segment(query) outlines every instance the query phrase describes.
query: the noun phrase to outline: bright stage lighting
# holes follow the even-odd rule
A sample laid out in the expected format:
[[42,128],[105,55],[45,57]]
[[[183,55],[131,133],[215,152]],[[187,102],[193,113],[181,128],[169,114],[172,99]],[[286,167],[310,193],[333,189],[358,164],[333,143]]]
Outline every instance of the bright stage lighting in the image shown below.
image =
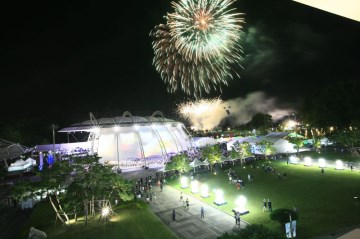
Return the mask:
[[107,207],[102,208],[102,209],[101,213],[102,217],[107,217],[109,215],[110,211],[109,207],[105,206]]
[[298,157],[294,156],[290,156],[289,159],[289,163],[292,164],[299,164],[300,163],[300,159]]
[[208,185],[204,184],[201,186],[201,197],[205,198],[209,197],[209,189]]
[[222,190],[218,189],[213,191],[216,193],[215,194],[215,199],[214,203],[218,206],[219,206],[223,205],[227,203],[224,199],[224,194]]
[[344,170],[344,166],[342,161],[340,160],[336,160],[335,165],[335,169],[338,170]]
[[194,193],[198,193],[199,191],[199,184],[197,180],[193,180],[195,181],[191,181],[191,192]]
[[233,209],[233,211],[241,213],[239,214],[241,215],[249,213],[249,210],[245,209],[245,205],[247,201],[247,199],[243,196],[242,195],[238,197],[235,201],[236,208]]
[[304,166],[312,166],[313,164],[313,162],[311,158],[309,157],[305,157],[304,160]]
[[180,182],[181,184],[181,188],[187,188],[188,186],[188,178],[186,177],[181,177]]
[[325,159],[321,158],[319,158],[318,163],[320,168],[326,168],[326,163]]

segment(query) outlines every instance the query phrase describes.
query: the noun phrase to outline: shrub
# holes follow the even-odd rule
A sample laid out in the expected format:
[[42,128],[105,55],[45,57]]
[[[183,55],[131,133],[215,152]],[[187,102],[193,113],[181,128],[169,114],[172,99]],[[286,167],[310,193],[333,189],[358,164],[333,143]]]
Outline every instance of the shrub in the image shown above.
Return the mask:
[[289,214],[291,214],[292,221],[293,220],[297,220],[299,217],[298,212],[288,209],[277,209],[273,211],[272,211],[270,215],[270,218],[275,221],[278,221],[281,225],[285,225],[290,220],[289,218]]

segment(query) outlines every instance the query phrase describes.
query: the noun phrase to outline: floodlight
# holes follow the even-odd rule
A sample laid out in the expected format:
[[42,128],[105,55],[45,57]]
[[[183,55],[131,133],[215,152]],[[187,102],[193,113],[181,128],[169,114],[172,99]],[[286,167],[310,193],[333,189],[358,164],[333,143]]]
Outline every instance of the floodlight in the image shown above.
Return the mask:
[[204,184],[202,184],[201,189],[201,197],[205,198],[208,197],[209,197],[209,189],[208,185]]
[[300,163],[300,159],[297,157],[292,155],[292,156],[289,157],[289,163],[292,164],[299,164]]
[[311,158],[309,157],[305,157],[304,160],[304,166],[312,166],[313,164],[313,162]]
[[224,194],[222,190],[218,189],[214,190],[215,192],[215,199],[214,203],[219,206],[226,204],[226,201],[224,199]]
[[245,205],[247,201],[247,199],[243,196],[242,195],[238,197],[235,201],[236,208],[233,209],[233,211],[238,212],[242,215],[250,212],[248,211],[250,210],[245,209]]
[[326,168],[326,163],[325,159],[321,158],[319,158],[318,163],[320,168]]
[[181,184],[181,188],[187,188],[188,186],[188,178],[186,177],[181,177],[180,182]]
[[102,212],[101,213],[103,217],[107,217],[110,212],[110,211],[109,207],[105,206],[107,207],[102,208]]
[[338,170],[344,170],[344,166],[342,161],[340,160],[336,160],[335,165],[335,169]]
[[197,180],[193,180],[195,181],[191,181],[191,192],[194,193],[198,193],[199,189],[199,184]]

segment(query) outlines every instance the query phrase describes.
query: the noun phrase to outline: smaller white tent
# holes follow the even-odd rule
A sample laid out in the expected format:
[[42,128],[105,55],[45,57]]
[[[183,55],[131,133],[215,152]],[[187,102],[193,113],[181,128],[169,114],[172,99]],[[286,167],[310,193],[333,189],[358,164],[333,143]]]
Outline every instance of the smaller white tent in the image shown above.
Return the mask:
[[17,171],[25,170],[25,169],[29,168],[34,165],[36,165],[36,161],[34,159],[30,158],[28,158],[28,159],[24,161],[25,160],[19,159],[10,165],[8,169],[8,172]]
[[195,173],[196,168],[202,166],[203,166],[203,165],[208,167],[209,166],[209,162],[208,164],[207,160],[203,161],[200,160],[196,158],[189,164],[194,170]]

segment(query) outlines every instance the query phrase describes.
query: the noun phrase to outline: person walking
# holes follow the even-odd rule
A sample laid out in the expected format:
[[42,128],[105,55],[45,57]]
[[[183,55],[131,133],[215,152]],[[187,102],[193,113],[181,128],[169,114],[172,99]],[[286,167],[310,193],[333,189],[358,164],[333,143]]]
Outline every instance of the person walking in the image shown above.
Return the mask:
[[180,194],[180,201],[183,201],[183,195],[181,191]]
[[271,212],[272,212],[272,204],[269,198],[267,203],[268,205],[268,211]]
[[237,212],[236,215],[236,225],[240,226],[240,212]]
[[187,197],[186,202],[186,209],[189,210],[189,199]]
[[264,197],[263,202],[263,211],[264,213],[267,209],[267,201]]
[[201,213],[201,218],[204,219],[204,209],[202,205],[201,207],[201,211],[200,209]]
[[163,183],[160,183],[160,190],[162,193],[163,189]]
[[175,221],[176,219],[176,214],[175,209],[173,209],[172,216],[172,221]]

